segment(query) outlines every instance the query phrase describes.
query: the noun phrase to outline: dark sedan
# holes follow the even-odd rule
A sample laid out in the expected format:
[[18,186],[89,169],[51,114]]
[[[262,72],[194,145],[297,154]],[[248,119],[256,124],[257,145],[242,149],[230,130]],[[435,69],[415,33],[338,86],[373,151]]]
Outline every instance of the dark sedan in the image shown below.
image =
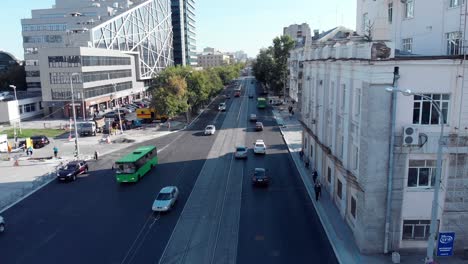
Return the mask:
[[257,185],[268,186],[270,182],[270,179],[267,175],[267,170],[263,168],[255,168],[253,177],[252,178],[252,183],[253,185]]
[[76,160],[78,161],[73,161],[62,167],[57,171],[57,179],[61,181],[68,181],[70,180],[75,181],[78,175],[87,173],[88,171],[88,165],[86,161],[80,160]]

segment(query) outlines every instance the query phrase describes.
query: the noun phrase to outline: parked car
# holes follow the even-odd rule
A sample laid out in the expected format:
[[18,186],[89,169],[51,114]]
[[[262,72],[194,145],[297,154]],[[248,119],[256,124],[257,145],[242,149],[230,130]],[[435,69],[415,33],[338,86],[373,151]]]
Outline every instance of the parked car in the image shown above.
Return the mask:
[[205,130],[204,134],[207,135],[214,135],[216,130],[214,125],[208,125],[205,129]]
[[255,129],[257,131],[263,131],[263,123],[261,122],[256,122]]
[[256,114],[250,114],[250,121],[255,122],[257,121],[257,117]]
[[6,225],[5,220],[1,215],[0,217],[0,233],[1,233],[5,232],[6,228]]
[[254,153],[257,154],[266,154],[266,146],[263,140],[259,139],[254,143]]
[[255,185],[259,185],[268,186],[270,182],[270,179],[267,174],[267,170],[264,168],[256,168],[255,167],[254,172],[252,179],[252,184]]
[[231,97],[232,96],[228,93],[224,95],[225,99],[230,99]]
[[226,111],[226,103],[222,102],[224,103],[220,103],[218,107],[218,110],[221,111]]
[[68,181],[70,180],[75,181],[78,175],[89,172],[88,171],[88,164],[83,160],[79,160],[75,161],[71,161],[66,165],[60,168],[57,172],[57,179],[61,181]]
[[240,158],[246,159],[248,156],[248,149],[244,146],[236,146],[235,157],[237,159],[242,159]]
[[177,200],[179,192],[177,187],[173,186],[169,186],[162,188],[158,195],[154,201],[152,206],[152,210],[156,212],[164,212],[168,211],[173,207]]
[[32,141],[33,147],[37,149],[37,148],[41,148],[50,143],[49,139],[46,136],[42,135],[38,135],[34,136],[31,136],[30,138]]

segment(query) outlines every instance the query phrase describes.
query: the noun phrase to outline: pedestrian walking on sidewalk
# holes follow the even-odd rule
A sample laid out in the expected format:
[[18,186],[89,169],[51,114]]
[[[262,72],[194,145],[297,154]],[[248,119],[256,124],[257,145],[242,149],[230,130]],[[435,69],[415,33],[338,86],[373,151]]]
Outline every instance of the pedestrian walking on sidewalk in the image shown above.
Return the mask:
[[32,157],[33,153],[33,149],[31,145],[27,150],[27,154],[28,156],[31,155]]
[[316,182],[314,186],[316,201],[318,201],[321,194],[321,186],[320,182]]
[[316,183],[318,175],[317,171],[315,168],[312,173],[312,175],[314,183]]
[[58,154],[58,149],[55,145],[53,149],[54,157],[57,158]]
[[97,150],[94,152],[94,159],[97,160],[98,160],[98,158],[99,154]]

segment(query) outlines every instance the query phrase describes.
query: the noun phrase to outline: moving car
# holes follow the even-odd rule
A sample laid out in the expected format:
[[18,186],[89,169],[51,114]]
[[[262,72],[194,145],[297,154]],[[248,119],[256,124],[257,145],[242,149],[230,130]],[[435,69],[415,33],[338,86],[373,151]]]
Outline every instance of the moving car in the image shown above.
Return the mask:
[[263,123],[261,122],[256,122],[255,129],[257,131],[263,131]]
[[257,154],[266,154],[266,146],[263,140],[259,139],[254,143],[254,153]]
[[226,111],[226,103],[220,103],[218,107],[218,110],[221,111]]
[[252,178],[252,184],[255,185],[261,185],[268,186],[270,182],[270,178],[267,176],[266,169],[262,168],[255,168],[254,170],[254,174]]
[[50,143],[49,139],[46,136],[42,135],[39,135],[35,136],[31,136],[30,138],[32,141],[33,147],[37,149],[37,148],[41,148]]
[[248,156],[248,149],[244,146],[236,146],[235,157],[236,159],[240,159],[242,158],[246,159]]
[[153,211],[158,212],[164,212],[168,211],[173,207],[177,200],[179,191],[177,187],[173,186],[169,186],[162,188],[157,197],[153,203],[152,208]]
[[5,228],[6,224],[4,219],[1,215],[0,218],[0,233],[3,233],[4,232],[6,227]]
[[248,98],[250,99],[254,97],[254,95],[253,94],[249,94]]
[[214,125],[208,125],[205,129],[205,130],[204,134],[207,135],[214,135],[215,131],[216,130]]
[[71,161],[66,165],[60,168],[57,172],[57,179],[61,181],[65,181],[70,180],[75,181],[78,175],[89,172],[88,171],[88,164],[83,160],[79,160],[75,161]]
[[250,121],[255,122],[257,121],[257,117],[256,114],[250,114]]

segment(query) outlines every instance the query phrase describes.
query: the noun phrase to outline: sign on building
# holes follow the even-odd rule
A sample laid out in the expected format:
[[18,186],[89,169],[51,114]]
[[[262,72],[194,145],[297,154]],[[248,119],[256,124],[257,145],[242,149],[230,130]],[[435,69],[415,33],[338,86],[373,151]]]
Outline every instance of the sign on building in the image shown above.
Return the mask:
[[439,233],[437,251],[437,256],[452,256],[453,254],[453,248],[455,236],[455,232],[441,232]]

